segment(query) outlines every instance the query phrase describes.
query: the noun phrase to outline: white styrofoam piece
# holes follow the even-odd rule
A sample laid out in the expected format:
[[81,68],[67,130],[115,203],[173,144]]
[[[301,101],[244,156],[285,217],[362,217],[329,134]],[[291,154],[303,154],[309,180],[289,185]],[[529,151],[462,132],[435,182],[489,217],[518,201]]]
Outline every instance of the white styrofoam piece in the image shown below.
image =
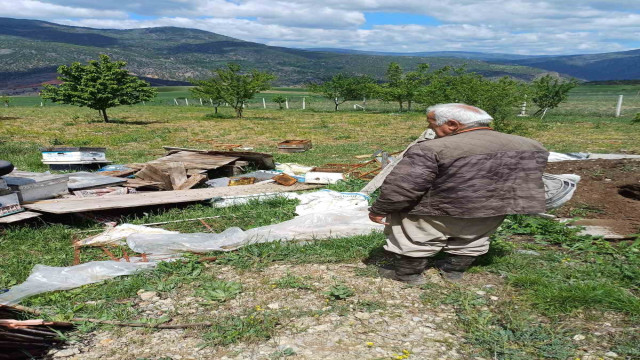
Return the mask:
[[314,184],[333,184],[339,181],[344,180],[344,177],[342,173],[317,172],[309,172],[305,174],[305,183]]
[[106,156],[104,152],[84,151],[47,151],[42,153],[42,161],[63,162],[92,161],[106,161]]

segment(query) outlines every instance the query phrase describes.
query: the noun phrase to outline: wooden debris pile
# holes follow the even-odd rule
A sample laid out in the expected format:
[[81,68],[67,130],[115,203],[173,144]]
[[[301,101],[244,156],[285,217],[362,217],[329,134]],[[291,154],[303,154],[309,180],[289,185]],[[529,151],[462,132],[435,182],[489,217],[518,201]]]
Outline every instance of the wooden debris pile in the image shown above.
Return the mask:
[[74,327],[71,323],[61,322],[55,322],[40,320],[18,320],[25,317],[24,313],[15,307],[0,305],[0,360],[10,360],[33,359],[40,358],[45,355],[50,349],[63,343],[64,341],[60,336],[60,332],[70,330]]

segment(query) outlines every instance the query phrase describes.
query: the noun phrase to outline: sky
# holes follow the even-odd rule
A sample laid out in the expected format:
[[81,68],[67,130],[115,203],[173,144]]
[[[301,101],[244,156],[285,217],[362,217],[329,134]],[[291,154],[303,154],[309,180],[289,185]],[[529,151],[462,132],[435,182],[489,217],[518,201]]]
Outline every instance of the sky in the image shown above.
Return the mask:
[[195,28],[245,40],[277,46],[300,48],[334,48],[394,52],[465,51],[530,55],[598,53],[640,49],[640,0],[554,0],[544,1],[522,0],[326,0],[269,1],[265,0],[112,0],[105,1],[87,0],[0,0],[0,16],[43,20],[66,25],[122,29],[165,26]]

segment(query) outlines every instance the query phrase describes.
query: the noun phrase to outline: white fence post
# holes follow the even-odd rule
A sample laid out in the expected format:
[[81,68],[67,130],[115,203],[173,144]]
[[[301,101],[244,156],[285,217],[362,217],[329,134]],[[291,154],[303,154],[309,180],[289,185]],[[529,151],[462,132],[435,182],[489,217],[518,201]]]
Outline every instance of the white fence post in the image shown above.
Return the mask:
[[200,100],[200,105],[203,106],[203,102],[201,97],[199,100]]
[[187,106],[189,106],[189,103],[187,98],[185,98],[186,107]]
[[174,98],[174,101],[175,105],[179,105],[179,103],[178,103],[176,98]]
[[264,96],[262,99],[263,104],[263,108],[266,109],[266,102]]
[[210,100],[211,106],[213,106],[213,102],[211,98],[208,100]]
[[623,95],[619,95],[616,109],[616,113],[615,117],[620,117],[621,113],[622,104],[623,100]]
[[290,109],[289,108],[288,98],[285,98],[285,101],[286,109]]
[[303,97],[302,102],[302,109],[304,110],[306,109],[306,105],[305,100],[307,98]]

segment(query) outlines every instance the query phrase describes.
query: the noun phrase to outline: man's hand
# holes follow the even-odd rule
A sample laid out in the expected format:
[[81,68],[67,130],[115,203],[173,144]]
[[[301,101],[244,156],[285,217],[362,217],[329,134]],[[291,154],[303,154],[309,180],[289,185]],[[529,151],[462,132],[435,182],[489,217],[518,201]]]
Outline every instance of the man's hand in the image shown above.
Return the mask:
[[389,225],[389,223],[384,221],[387,216],[388,215],[383,215],[377,214],[370,212],[369,215],[369,219],[373,222],[385,225]]

